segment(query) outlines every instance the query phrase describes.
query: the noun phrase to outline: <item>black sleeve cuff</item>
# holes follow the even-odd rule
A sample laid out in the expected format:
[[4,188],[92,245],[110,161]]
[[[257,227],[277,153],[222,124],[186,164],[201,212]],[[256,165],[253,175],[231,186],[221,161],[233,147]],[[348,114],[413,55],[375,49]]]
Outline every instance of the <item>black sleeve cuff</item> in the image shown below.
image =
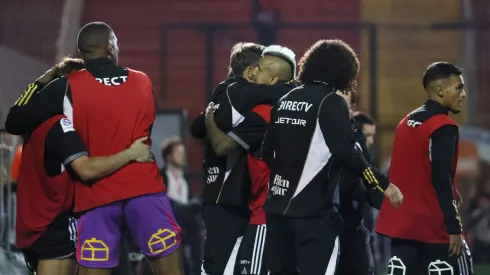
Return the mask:
[[63,161],[63,165],[68,166],[72,162],[77,159],[84,156],[88,156],[88,152],[87,151],[83,151],[75,154],[67,158]]

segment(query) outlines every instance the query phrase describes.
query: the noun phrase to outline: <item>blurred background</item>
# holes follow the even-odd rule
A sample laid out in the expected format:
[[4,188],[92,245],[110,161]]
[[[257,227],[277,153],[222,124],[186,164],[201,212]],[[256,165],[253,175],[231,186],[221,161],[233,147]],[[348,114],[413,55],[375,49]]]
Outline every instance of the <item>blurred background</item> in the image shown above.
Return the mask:
[[[490,107],[490,0],[484,0],[185,0],[0,0],[0,128],[3,127],[8,108],[24,90],[26,85],[34,80],[64,56],[76,56],[76,35],[81,25],[93,21],[104,21],[114,29],[119,39],[120,54],[119,63],[145,72],[152,80],[159,112],[153,135],[154,149],[159,165],[163,167],[162,140],[172,136],[180,137],[187,162],[184,168],[191,195],[198,197],[204,185],[201,170],[203,151],[201,145],[188,137],[187,124],[204,109],[214,86],[226,77],[231,46],[236,42],[247,41],[269,44],[279,44],[292,48],[299,59],[310,45],[322,38],[340,38],[349,43],[359,54],[362,67],[358,92],[358,109],[371,115],[377,123],[374,153],[381,168],[387,169],[395,127],[404,115],[424,102],[426,96],[421,85],[421,75],[429,63],[441,60],[452,62],[463,68],[468,95],[463,113],[454,117],[461,125],[461,144],[458,171],[458,186],[464,202],[460,210],[466,227],[466,232],[477,266],[477,274],[490,275]],[[2,132],[0,138],[0,274],[22,274],[23,258],[12,245],[15,214],[15,182],[19,153],[19,139]],[[377,240],[377,258],[381,263],[389,254],[388,245],[381,240]],[[135,254],[131,254],[130,260],[137,262],[142,259]]]

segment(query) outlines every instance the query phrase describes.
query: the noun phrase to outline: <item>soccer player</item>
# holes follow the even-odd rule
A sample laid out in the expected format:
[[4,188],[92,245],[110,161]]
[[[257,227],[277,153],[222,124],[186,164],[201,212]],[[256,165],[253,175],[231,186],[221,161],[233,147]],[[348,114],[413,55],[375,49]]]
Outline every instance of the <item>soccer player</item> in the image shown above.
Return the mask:
[[[227,133],[221,131],[215,121],[213,111],[208,111],[206,117],[207,135],[213,145],[214,151],[223,150],[229,152],[239,148],[248,152],[247,159],[248,171],[250,175],[252,186],[251,185],[252,198],[249,204],[251,214],[249,224],[240,244],[235,265],[235,274],[267,274],[267,269],[263,263],[263,250],[266,233],[265,214],[263,207],[266,198],[270,172],[268,167],[259,157],[261,144],[270,119],[270,110],[272,106],[264,104],[255,107],[246,115],[243,121]],[[273,45],[266,48],[254,71],[253,79],[257,84],[270,85],[276,85],[284,90],[284,94],[294,88],[291,82],[296,67],[295,56],[292,51],[284,47]]]
[[469,250],[463,238],[461,220],[457,208],[454,193],[455,187],[454,180],[458,157],[458,144],[459,136],[457,124],[448,115],[449,111],[456,114],[461,111],[463,102],[466,97],[462,70],[449,62],[437,62],[428,66],[423,76],[422,84],[429,98],[423,105],[410,113],[400,122],[396,129],[389,174],[390,179],[398,184],[405,197],[405,203],[395,211],[386,201],[382,204],[376,228],[377,232],[392,238],[391,246],[392,254],[388,267],[388,272],[407,275],[418,274],[472,274],[472,262]]
[[[72,122],[91,156],[109,155],[127,148],[135,138],[150,136],[151,127],[155,117],[154,99],[150,79],[143,73],[116,65],[119,51],[116,35],[107,24],[100,22],[86,24],[79,32],[77,41],[78,49],[87,69],[69,75],[53,81],[29,100],[22,106],[13,106],[7,118],[6,127],[9,132],[17,134],[27,133],[53,115],[65,113]],[[77,260],[80,266],[80,274],[110,274],[110,269],[117,265],[123,223],[127,226],[142,252],[149,257],[155,274],[182,274],[180,247],[180,229],[174,219],[162,179],[155,163],[140,163],[128,165],[90,187],[77,183],[75,187],[75,212],[82,212],[78,223]]]
[[[358,176],[347,169],[343,169],[340,176],[339,189],[340,197],[339,212],[344,222],[344,228],[339,238],[340,244],[340,254],[338,270],[337,271],[338,275],[372,275],[374,270],[374,259],[370,245],[370,231],[365,224],[368,217],[372,212],[371,205],[379,209],[384,195],[376,189],[366,189]],[[370,163],[371,157],[368,149],[373,140],[371,136],[371,143],[364,137],[363,122],[370,118],[363,114],[359,114],[353,117],[353,134],[356,146],[355,147],[364,157]],[[355,104],[353,92],[346,95],[349,108]],[[352,264],[355,260],[356,264]]]
[[[230,138],[225,142],[213,147],[212,141],[207,140],[205,154],[204,169],[207,182],[203,197],[203,213],[206,229],[206,238],[202,271],[207,274],[222,274],[226,272],[233,272],[235,260],[237,254],[232,252],[239,247],[241,239],[245,232],[250,219],[249,205],[251,198],[250,178],[247,167],[247,155],[245,151],[230,144]],[[272,104],[287,91],[278,85],[270,86],[253,84],[254,71],[265,47],[252,43],[238,43],[233,47],[230,59],[230,68],[232,77],[219,84],[213,93],[212,100],[215,120],[220,129],[227,133],[235,126],[241,123],[253,107],[262,104]],[[203,113],[193,123],[191,133],[196,138],[204,138],[206,134],[206,127]],[[272,81],[277,82],[285,77],[273,75]],[[227,220],[226,225],[222,220]],[[291,68],[291,64],[286,66]]]
[[308,49],[300,61],[298,79],[303,85],[293,90],[279,100],[272,109],[271,122],[265,136],[262,148],[263,158],[271,169],[268,196],[264,206],[268,233],[266,237],[265,252],[266,265],[271,274],[323,274],[334,275],[336,268],[339,248],[338,238],[342,225],[341,217],[338,213],[338,181],[342,165],[354,172],[372,186],[384,192],[394,206],[398,206],[403,199],[396,186],[392,185],[375,169],[369,166],[362,156],[355,148],[348,108],[344,99],[336,94],[337,90],[344,93],[350,93],[356,89],[356,78],[359,72],[359,61],[350,46],[340,40],[320,40]]
[[[86,147],[74,130],[72,123],[62,114],[49,119],[34,130],[24,141],[20,174],[18,178],[18,192],[16,224],[16,246],[24,250],[24,254],[30,274],[45,275],[72,275],[75,264],[73,257],[75,253],[76,224],[72,214],[73,201],[75,182],[72,178],[78,178],[87,183],[109,175],[132,161],[144,162],[153,160],[150,147],[142,142],[147,138],[139,139],[133,143],[131,147],[117,154],[107,157],[89,157]],[[56,65],[48,74],[63,75],[83,67],[83,61],[72,59],[64,59],[61,63]],[[52,77],[45,75],[29,86],[26,92],[18,101],[18,105],[26,93],[36,92],[44,86],[43,81],[48,80]]]

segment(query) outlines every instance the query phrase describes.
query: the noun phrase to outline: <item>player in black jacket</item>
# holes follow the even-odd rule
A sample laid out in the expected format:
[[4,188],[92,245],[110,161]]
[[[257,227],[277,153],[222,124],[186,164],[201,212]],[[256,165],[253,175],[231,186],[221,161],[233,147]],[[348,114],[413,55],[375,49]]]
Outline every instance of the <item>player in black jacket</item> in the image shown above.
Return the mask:
[[335,273],[339,248],[338,237],[342,228],[342,220],[337,211],[338,205],[338,182],[342,165],[361,176],[371,186],[385,193],[396,208],[402,201],[402,196],[397,187],[393,185],[375,169],[370,166],[355,148],[348,108],[344,99],[335,93],[337,90],[344,93],[355,91],[359,67],[359,62],[353,50],[345,43],[339,40],[320,40],[308,50],[300,61],[298,79],[303,85],[291,91],[274,106],[271,113],[271,122],[264,139],[263,150],[263,158],[271,169],[269,189],[269,195],[264,207],[267,214],[266,220],[268,231],[265,250],[266,264],[271,274],[326,274],[331,275]]
[[[228,263],[234,268],[234,260],[231,256],[235,246],[239,245],[239,238],[243,236],[249,223],[250,213],[248,207],[251,197],[251,184],[247,166],[247,153],[244,149],[237,147],[233,139],[228,139],[223,143],[215,143],[208,139],[205,145],[205,155],[203,166],[205,175],[206,185],[203,196],[203,215],[207,232],[203,260],[203,274],[223,274]],[[223,132],[228,133],[235,126],[244,122],[246,116],[254,106],[261,104],[273,104],[288,91],[278,85],[272,86],[254,84],[254,72],[265,47],[251,43],[238,43],[233,47],[230,61],[231,77],[219,84],[213,92],[211,102],[213,103],[214,117],[216,124]],[[192,137],[200,139],[206,137],[206,126],[203,112],[194,122],[191,129]],[[293,75],[293,68],[289,75]]]

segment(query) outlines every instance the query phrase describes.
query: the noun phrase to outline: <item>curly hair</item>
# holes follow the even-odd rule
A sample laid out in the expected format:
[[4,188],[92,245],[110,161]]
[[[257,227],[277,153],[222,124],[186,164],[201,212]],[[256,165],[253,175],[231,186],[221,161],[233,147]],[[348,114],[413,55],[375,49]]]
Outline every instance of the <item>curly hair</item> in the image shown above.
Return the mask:
[[330,40],[319,40],[305,52],[304,56],[300,59],[299,64],[298,80],[304,84],[318,81],[327,83],[335,87],[335,89],[345,92],[350,92],[356,90],[357,83],[356,79],[359,73],[360,68],[360,64],[355,52],[348,44],[341,40],[336,39]]
[[72,72],[81,70],[85,68],[84,62],[83,60],[78,58],[64,57],[59,63],[55,65],[56,74],[58,77],[65,76]]
[[241,76],[245,71],[247,67],[255,65],[259,60],[265,47],[261,45],[255,43],[247,42],[241,42],[234,45],[231,52],[230,59],[230,74],[232,73],[236,76]]

